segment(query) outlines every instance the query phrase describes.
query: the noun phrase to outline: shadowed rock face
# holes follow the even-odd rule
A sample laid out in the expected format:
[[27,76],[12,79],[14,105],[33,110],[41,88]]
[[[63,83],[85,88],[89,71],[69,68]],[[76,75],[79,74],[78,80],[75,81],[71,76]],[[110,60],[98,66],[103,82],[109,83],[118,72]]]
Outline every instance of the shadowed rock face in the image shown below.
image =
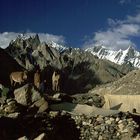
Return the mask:
[[70,116],[64,115],[59,115],[53,118],[52,118],[48,115],[37,117],[25,115],[25,116],[22,117],[17,119],[14,119],[6,117],[1,117],[0,120],[0,139],[5,140],[14,140],[24,136],[29,139],[32,140],[42,133],[45,133],[47,137],[47,139],[52,140],[79,140],[80,133],[78,129],[76,127],[75,121]]
[[2,83],[4,85],[8,86],[10,84],[10,80],[9,76],[11,72],[16,71],[24,70],[23,69],[10,55],[5,52],[6,51],[0,48],[0,83]]

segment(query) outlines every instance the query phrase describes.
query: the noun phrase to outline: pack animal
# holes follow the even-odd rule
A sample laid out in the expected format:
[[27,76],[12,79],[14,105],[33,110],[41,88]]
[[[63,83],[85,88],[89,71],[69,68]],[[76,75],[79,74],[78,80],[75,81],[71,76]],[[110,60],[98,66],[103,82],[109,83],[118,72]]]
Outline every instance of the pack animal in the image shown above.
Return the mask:
[[16,72],[12,72],[10,75],[11,86],[15,86],[17,82],[18,83],[19,83],[20,86],[21,84],[21,83],[25,82],[25,79],[26,81],[28,77],[27,76],[27,72],[25,71],[18,71]]
[[40,85],[40,81],[41,83],[40,78],[40,73],[38,69],[34,75],[34,84],[39,90]]
[[57,72],[55,70],[52,76],[52,87],[53,91],[57,91],[56,92],[58,91],[59,93],[60,89],[60,74]]

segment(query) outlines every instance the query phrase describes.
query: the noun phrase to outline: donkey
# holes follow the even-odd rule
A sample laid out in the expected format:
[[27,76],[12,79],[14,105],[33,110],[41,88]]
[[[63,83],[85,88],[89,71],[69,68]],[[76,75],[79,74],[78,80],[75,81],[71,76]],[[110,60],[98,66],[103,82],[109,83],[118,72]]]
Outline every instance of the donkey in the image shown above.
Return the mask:
[[17,82],[18,83],[19,83],[20,86],[22,82],[23,83],[26,79],[27,81],[28,76],[27,78],[27,71],[18,71],[16,72],[12,72],[10,75],[11,86],[15,86]]
[[60,89],[60,73],[59,73],[55,71],[54,70],[52,77],[52,90],[57,92],[58,91],[59,93]]
[[39,89],[41,81],[40,77],[41,79],[40,74],[39,70],[37,70],[34,75],[34,85]]

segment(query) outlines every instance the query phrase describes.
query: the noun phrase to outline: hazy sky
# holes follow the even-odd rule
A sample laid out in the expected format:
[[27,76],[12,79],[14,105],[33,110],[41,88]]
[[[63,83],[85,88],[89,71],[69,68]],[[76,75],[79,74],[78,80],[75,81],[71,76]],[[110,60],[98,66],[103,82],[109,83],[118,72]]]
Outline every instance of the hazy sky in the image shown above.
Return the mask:
[[18,33],[28,32],[31,33],[39,33],[43,40],[48,39],[48,38],[59,43],[64,43],[70,46],[79,47],[85,47],[97,45],[101,45],[100,44],[115,48],[115,49],[126,48],[130,45],[140,48],[140,0],[0,0],[0,43],[1,47],[3,44],[16,37]]

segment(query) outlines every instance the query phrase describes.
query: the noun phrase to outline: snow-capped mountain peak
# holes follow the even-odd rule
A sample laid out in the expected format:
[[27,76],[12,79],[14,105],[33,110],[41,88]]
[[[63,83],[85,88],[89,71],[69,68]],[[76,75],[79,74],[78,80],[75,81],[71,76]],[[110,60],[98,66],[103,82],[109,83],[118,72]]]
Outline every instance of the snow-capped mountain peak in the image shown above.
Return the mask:
[[94,46],[96,47],[87,48],[85,51],[91,52],[92,54],[97,56],[101,59],[105,59],[109,60],[113,62],[121,65],[122,64],[130,62],[134,67],[136,67],[140,68],[140,52],[136,51],[134,47],[130,46],[125,50],[119,49],[121,50],[115,51],[117,50],[112,50],[104,46]]
[[67,49],[68,48],[64,46],[56,43],[53,41],[49,42],[47,44],[56,49],[60,52],[61,52]]

